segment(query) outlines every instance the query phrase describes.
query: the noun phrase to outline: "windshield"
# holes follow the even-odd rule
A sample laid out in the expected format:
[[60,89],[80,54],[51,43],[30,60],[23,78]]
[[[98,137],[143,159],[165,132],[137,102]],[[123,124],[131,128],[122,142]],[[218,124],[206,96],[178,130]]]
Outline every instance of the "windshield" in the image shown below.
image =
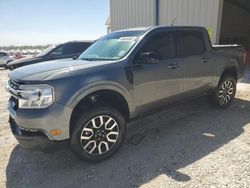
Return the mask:
[[47,48],[37,55],[38,56],[43,56],[50,52],[52,50],[57,46],[55,45],[53,45]]
[[123,58],[130,50],[135,44],[138,41],[139,37],[145,33],[145,31],[120,31],[122,32],[118,32],[112,33],[102,38],[97,41],[86,50],[79,58],[79,59],[92,61],[90,60],[115,60]]

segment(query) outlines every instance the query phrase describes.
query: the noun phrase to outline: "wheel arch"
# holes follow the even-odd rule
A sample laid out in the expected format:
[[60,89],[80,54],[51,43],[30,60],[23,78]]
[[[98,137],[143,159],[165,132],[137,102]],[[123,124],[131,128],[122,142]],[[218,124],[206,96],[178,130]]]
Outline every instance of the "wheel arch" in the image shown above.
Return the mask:
[[233,66],[226,67],[222,72],[220,77],[219,82],[226,76],[233,76],[231,77],[235,78],[236,82],[238,79],[238,71],[237,67],[233,65]]
[[106,84],[105,87],[94,87],[87,90],[82,93],[78,93],[78,95],[72,98],[70,106],[71,106],[73,110],[70,116],[70,133],[71,135],[71,130],[75,121],[78,117],[80,112],[92,107],[100,105],[107,103],[106,101],[109,101],[108,104],[113,107],[117,108],[117,110],[121,112],[120,113],[124,115],[124,116],[127,121],[130,119],[132,112],[134,108],[129,97],[124,94],[122,90],[116,87],[112,86],[108,87]]
[[6,63],[7,64],[15,60],[7,60]]

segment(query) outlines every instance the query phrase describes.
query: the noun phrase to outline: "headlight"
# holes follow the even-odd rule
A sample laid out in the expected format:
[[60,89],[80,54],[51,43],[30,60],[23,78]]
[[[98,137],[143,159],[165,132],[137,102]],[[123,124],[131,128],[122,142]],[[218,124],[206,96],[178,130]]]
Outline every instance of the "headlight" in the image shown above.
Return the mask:
[[18,89],[17,93],[19,100],[19,108],[46,108],[53,104],[54,100],[53,88],[51,86],[43,84],[37,85],[20,85]]

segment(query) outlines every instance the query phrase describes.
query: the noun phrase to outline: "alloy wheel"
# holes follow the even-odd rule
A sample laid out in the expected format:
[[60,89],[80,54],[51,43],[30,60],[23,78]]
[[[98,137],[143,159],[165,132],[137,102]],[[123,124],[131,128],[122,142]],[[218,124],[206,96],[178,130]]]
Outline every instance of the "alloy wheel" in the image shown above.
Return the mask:
[[113,148],[113,147],[116,143],[118,139],[119,133],[119,127],[117,121],[113,118],[107,115],[100,115],[91,119],[88,123],[84,125],[80,136],[80,142],[82,147],[88,154],[93,155],[100,155],[104,154]]
[[218,93],[218,95],[219,101],[221,105],[227,105],[232,99],[234,94],[234,90],[235,90],[233,82],[229,80],[226,81],[222,84]]

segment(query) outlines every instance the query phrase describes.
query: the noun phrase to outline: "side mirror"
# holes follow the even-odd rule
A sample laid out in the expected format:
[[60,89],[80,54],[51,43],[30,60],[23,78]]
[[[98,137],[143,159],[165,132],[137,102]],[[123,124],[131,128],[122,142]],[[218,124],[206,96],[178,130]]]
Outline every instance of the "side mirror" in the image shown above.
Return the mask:
[[158,54],[155,52],[144,52],[140,54],[138,58],[139,61],[143,64],[156,64],[160,62],[160,58]]
[[73,60],[77,60],[79,56],[75,56],[74,55]]

